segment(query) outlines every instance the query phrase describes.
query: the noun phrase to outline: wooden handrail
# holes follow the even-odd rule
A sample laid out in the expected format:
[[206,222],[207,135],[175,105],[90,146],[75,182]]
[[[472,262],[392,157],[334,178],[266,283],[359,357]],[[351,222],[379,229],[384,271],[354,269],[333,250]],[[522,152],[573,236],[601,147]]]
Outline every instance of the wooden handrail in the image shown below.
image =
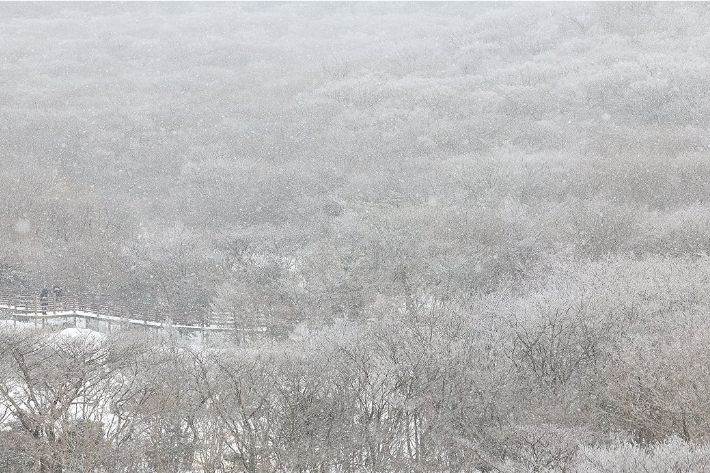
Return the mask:
[[130,300],[117,300],[102,295],[90,294],[67,294],[58,299],[51,292],[46,299],[41,298],[39,293],[17,293],[3,290],[0,294],[0,305],[8,307],[17,312],[40,314],[47,311],[49,316],[53,312],[72,313],[85,312],[103,316],[118,317],[124,319],[141,319],[145,324],[156,323],[164,324],[169,319],[175,324],[198,327],[213,326],[234,327],[235,316],[225,317],[226,314],[213,315],[212,311],[206,311],[191,318],[188,314],[175,313],[162,307],[141,306]]

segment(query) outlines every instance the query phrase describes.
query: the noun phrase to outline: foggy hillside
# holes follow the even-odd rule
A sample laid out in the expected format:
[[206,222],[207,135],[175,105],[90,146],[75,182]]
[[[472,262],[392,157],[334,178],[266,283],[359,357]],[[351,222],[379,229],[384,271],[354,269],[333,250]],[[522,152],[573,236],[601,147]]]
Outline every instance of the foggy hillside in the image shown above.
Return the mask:
[[[9,326],[0,332],[0,427],[0,461],[8,471],[77,472],[198,471],[709,471],[710,357],[710,127],[710,8],[703,3],[0,3],[0,294],[37,294],[59,283],[67,296],[91,295],[141,311],[156,310],[203,322],[215,314],[231,316],[235,335],[200,349],[168,334],[114,334],[88,340]],[[70,386],[64,380],[80,366],[89,373]],[[94,440],[76,444],[77,428]]]

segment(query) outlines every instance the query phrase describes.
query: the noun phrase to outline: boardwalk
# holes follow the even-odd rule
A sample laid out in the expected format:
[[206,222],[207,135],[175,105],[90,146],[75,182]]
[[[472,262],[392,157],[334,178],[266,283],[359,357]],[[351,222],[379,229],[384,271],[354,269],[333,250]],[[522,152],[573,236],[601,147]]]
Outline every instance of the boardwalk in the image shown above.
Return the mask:
[[[196,334],[200,336],[212,332],[221,332],[247,329],[243,327],[236,327],[234,317],[223,314],[209,313],[200,318],[192,318],[181,316],[158,310],[139,309],[128,304],[114,301],[97,296],[68,296],[57,300],[52,296],[43,301],[38,295],[23,294],[19,295],[5,293],[0,295],[0,309],[6,313],[8,318],[15,322],[31,322],[38,326],[55,325],[67,325],[88,328],[104,332],[108,332],[130,328],[159,329],[169,326],[186,334]],[[264,331],[257,328],[249,331]]]

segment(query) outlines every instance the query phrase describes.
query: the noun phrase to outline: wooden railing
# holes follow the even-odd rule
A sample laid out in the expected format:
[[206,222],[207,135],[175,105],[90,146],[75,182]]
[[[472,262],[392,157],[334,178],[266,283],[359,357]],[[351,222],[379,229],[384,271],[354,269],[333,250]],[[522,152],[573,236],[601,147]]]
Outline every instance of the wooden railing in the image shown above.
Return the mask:
[[232,331],[238,340],[250,340],[267,336],[286,337],[296,322],[287,310],[278,316],[260,317],[240,317],[231,312],[217,311],[212,308],[202,311],[198,315],[184,314],[132,300],[118,300],[100,295],[86,294],[68,294],[58,298],[52,292],[45,299],[38,293],[17,293],[6,291],[0,291],[0,319],[3,313],[15,322],[32,322],[36,324],[68,325],[112,331],[112,326],[130,327],[161,328],[169,325],[183,333],[200,333],[200,340],[205,340],[208,333]]
[[240,329],[234,316],[226,313],[217,313],[211,310],[197,316],[176,313],[162,308],[138,304],[132,301],[120,301],[99,295],[71,294],[64,295],[58,298],[51,292],[47,298],[42,297],[38,294],[18,294],[10,292],[0,292],[0,308],[4,308],[15,316],[31,318],[52,318],[68,316],[91,317],[98,319],[109,320],[134,324],[156,325],[160,326],[168,323],[183,328],[222,330]]

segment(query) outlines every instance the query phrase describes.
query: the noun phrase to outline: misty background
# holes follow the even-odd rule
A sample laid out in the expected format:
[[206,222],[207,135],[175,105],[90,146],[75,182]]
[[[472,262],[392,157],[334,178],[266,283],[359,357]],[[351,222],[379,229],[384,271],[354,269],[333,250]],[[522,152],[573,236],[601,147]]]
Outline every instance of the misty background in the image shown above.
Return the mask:
[[[309,338],[359,340],[369,361],[381,356],[398,365],[381,343],[360,341],[365,332],[447,365],[452,345],[466,350],[461,369],[446,379],[486,379],[477,388],[446,393],[459,396],[448,411],[437,404],[445,394],[426,394],[444,430],[435,446],[400,448],[404,460],[370,451],[348,464],[396,469],[416,463],[422,472],[443,465],[456,472],[489,467],[512,457],[524,465],[525,438],[554,438],[557,465],[569,465],[577,447],[622,436],[639,442],[704,441],[708,435],[708,310],[710,306],[710,159],[710,93],[710,8],[703,3],[2,3],[0,9],[0,291],[35,293],[58,282],[68,294],[92,294],[199,319],[209,312],[229,313],[241,323],[268,327],[260,343],[299,344],[293,353],[330,353]],[[477,407],[461,411],[476,391]],[[260,472],[251,456],[243,468]],[[288,350],[260,344],[259,350]]]

